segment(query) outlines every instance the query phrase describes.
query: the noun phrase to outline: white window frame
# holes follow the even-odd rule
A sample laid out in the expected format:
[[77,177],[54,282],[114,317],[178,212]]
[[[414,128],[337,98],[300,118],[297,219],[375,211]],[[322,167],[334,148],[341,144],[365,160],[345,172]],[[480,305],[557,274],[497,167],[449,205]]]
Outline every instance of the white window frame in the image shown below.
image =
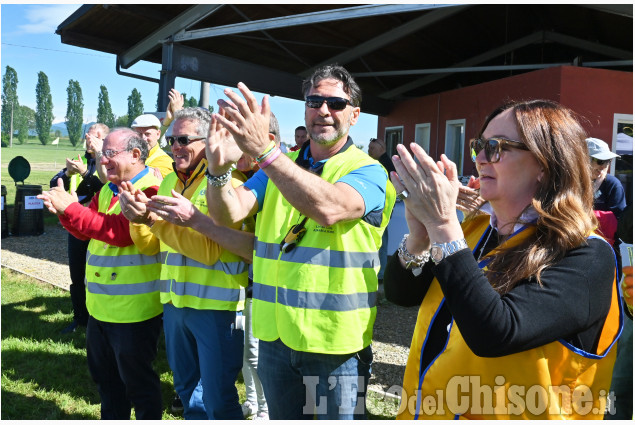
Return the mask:
[[[426,153],[430,154],[430,139],[431,123],[420,123],[415,125],[415,142],[420,146],[426,151]],[[428,130],[428,139],[426,140],[416,140],[418,133],[420,129],[424,129],[427,128]],[[427,146],[424,145],[427,144]]]
[[[612,152],[616,153],[617,147],[617,131],[619,123],[626,123],[633,124],[633,114],[621,114],[615,113],[614,115],[612,135]],[[611,161],[610,174],[615,176],[615,166],[616,161]]]
[[400,130],[401,132],[401,139],[398,143],[403,143],[403,140],[404,126],[393,126],[391,127],[386,127],[385,130],[384,137],[384,141],[386,145],[386,152],[388,153],[389,157],[395,152],[396,152],[396,145],[393,150],[393,147],[391,142],[389,145],[389,141],[387,136],[389,131],[396,130]]
[[465,139],[466,119],[456,119],[454,120],[447,120],[446,122],[445,141],[444,152],[453,162],[455,158],[451,158],[448,154],[449,138],[450,134],[454,133],[449,130],[453,130],[454,127],[460,126],[462,131],[461,132],[461,137],[459,149],[460,161],[456,164],[459,175],[463,174],[464,161]]

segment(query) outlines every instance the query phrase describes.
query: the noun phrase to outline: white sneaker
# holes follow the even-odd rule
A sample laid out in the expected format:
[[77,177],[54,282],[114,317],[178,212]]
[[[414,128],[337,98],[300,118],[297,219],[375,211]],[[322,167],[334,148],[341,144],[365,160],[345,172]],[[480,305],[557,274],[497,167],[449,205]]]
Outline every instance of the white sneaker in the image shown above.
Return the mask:
[[255,415],[254,420],[269,420],[269,416],[267,412],[261,412],[263,411],[259,412],[258,412],[256,416]]
[[257,411],[257,407],[252,405],[249,401],[247,401],[241,405],[243,416],[245,418],[247,418],[251,416],[256,415]]

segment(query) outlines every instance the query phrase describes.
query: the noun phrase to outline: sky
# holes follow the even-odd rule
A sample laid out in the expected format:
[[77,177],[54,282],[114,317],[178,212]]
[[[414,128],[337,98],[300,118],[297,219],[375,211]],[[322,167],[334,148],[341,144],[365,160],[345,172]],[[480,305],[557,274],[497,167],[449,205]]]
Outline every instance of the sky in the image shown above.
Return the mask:
[[[55,33],[56,28],[82,4],[1,4],[0,9],[0,38],[1,42],[0,61],[3,76],[7,65],[16,70],[18,78],[18,102],[35,110],[35,90],[38,72],[42,71],[48,76],[54,107],[54,123],[64,122],[67,104],[66,88],[70,79],[78,81],[82,90],[84,105],[84,122],[96,121],[99,89],[102,84],[107,87],[114,114],[118,116],[127,114],[127,99],[134,87],[141,93],[145,112],[155,112],[158,84],[116,74],[115,55],[63,44]],[[279,121],[282,141],[294,146],[294,131],[297,126],[304,125],[304,106],[300,101],[279,97],[272,97],[269,104]],[[357,124],[351,128],[350,135],[356,144],[367,147],[370,137],[376,137],[377,125],[377,116],[362,113]],[[160,65],[142,61],[123,71],[159,79]],[[177,77],[175,89],[200,99],[200,82]],[[210,104],[216,106],[217,98],[222,98],[225,87],[211,84],[210,89]],[[256,94],[259,102],[263,95]]]

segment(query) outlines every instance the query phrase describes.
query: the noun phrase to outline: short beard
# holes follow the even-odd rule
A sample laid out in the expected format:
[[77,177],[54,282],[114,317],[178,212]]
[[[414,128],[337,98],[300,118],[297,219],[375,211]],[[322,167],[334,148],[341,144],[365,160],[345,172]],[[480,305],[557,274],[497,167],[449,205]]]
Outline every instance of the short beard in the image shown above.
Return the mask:
[[333,145],[347,135],[351,125],[349,125],[344,127],[344,126],[340,127],[336,134],[327,138],[327,136],[321,134],[317,135],[311,134],[311,140],[319,145],[324,146],[331,146]]

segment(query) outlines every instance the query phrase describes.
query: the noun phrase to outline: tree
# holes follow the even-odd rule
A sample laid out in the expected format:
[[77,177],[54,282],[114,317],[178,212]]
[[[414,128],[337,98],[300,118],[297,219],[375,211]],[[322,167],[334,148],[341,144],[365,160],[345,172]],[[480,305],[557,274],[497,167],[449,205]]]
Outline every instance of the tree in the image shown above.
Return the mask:
[[193,107],[197,107],[198,106],[198,102],[192,95],[189,100],[185,106]]
[[97,122],[104,124],[111,128],[115,127],[115,119],[109,99],[108,89],[103,85],[101,85],[98,99]]
[[128,127],[129,125],[128,116],[127,114],[116,118],[115,122],[114,127]]
[[41,144],[46,145],[50,139],[50,131],[54,116],[53,113],[53,107],[52,96],[50,92],[50,88],[47,75],[41,71],[38,74],[38,80],[36,86],[36,131]]
[[18,110],[14,114],[14,126],[18,132],[18,139],[20,143],[25,143],[28,139],[29,131],[35,129],[35,111],[27,106],[20,105]]
[[11,131],[11,112],[13,108],[14,116],[19,106],[17,92],[18,79],[16,70],[9,66],[6,66],[5,72],[2,78],[2,87],[3,85],[1,100],[2,98],[2,109],[1,128],[1,132],[6,135],[9,135]]
[[76,146],[80,141],[82,137],[83,117],[83,106],[84,108],[82,91],[78,81],[70,79],[67,89],[67,101],[66,124],[70,141],[73,146]]
[[135,87],[131,93],[127,100],[128,100],[128,121],[126,126],[129,127],[134,119],[139,116],[143,114],[143,103],[141,99],[141,95]]

